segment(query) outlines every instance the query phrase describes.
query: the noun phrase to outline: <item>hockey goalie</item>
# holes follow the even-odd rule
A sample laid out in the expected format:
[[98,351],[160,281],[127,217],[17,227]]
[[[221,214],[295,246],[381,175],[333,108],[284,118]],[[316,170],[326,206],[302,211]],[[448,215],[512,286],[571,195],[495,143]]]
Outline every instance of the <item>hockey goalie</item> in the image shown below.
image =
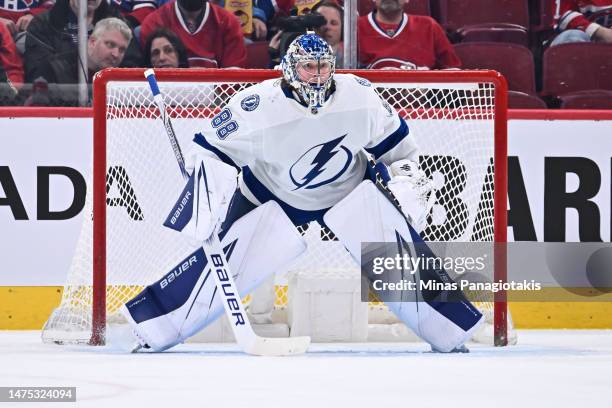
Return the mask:
[[[432,183],[419,168],[417,147],[411,137],[408,125],[391,106],[382,100],[368,81],[355,75],[335,73],[335,58],[329,45],[316,34],[308,33],[295,38],[281,62],[282,78],[265,81],[235,94],[226,106],[196,134],[186,160],[190,178],[164,225],[186,234],[201,242],[218,233],[241,296],[250,293],[276,273],[286,270],[307,248],[295,226],[315,221],[333,232],[355,260],[359,263],[361,242],[394,242],[398,233],[405,242],[418,242],[420,231],[433,204]],[[217,319],[224,312],[215,283],[205,272],[206,259],[200,249],[179,262],[177,267],[124,305],[122,310],[140,344],[156,351],[162,351],[181,343]],[[460,350],[484,318],[477,308],[464,299],[456,302],[388,302],[389,308],[434,350],[445,352]],[[399,205],[392,205],[386,195],[375,185],[377,174],[384,179]]]

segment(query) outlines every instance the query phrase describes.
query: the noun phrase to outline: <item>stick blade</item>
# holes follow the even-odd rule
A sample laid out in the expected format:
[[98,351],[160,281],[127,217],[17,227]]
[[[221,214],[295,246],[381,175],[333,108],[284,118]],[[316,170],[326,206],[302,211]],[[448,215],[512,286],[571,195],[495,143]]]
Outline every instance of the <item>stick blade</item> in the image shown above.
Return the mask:
[[273,338],[256,337],[255,341],[248,347],[244,351],[249,354],[261,356],[287,356],[303,354],[307,351],[311,340],[309,336],[304,336],[303,337]]

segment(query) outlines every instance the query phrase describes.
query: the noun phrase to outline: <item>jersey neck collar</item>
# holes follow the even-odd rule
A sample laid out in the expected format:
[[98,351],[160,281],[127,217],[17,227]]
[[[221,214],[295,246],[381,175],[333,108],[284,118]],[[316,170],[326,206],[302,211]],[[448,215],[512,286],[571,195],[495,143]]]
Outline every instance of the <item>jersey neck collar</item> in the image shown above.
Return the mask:
[[[284,94],[287,98],[295,100],[298,103],[305,108],[308,109],[309,105],[301,96],[298,92],[291,87],[284,79],[281,83],[281,88]],[[333,79],[330,87],[326,93],[325,100],[326,104],[336,89],[335,81]],[[322,108],[326,106],[323,104]]]
[[198,19],[201,18],[200,22],[195,31],[190,30],[190,29],[182,14],[177,1],[175,1],[174,6],[175,13],[178,20],[183,29],[190,35],[195,35],[201,31],[209,16],[210,10],[210,6],[209,2],[205,2],[203,12]]
[[379,34],[388,38],[395,38],[400,35],[405,28],[408,23],[409,18],[406,13],[402,13],[402,19],[395,29],[392,34],[388,33],[376,20],[376,11],[372,11],[367,17],[369,22],[373,29],[379,33]]

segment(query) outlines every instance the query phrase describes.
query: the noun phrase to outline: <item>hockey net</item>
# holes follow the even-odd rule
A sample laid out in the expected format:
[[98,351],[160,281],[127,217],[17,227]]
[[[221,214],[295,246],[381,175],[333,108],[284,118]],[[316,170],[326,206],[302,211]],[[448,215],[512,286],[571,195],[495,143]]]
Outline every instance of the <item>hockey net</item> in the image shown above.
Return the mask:
[[[44,327],[42,337],[45,342],[104,344],[106,324],[118,318],[118,308],[147,285],[157,280],[196,248],[182,235],[160,226],[184,184],[141,69],[110,69],[97,74],[94,85],[94,151],[92,175],[89,180],[81,233],[59,307],[55,309]],[[406,119],[421,150],[420,165],[432,177],[441,179],[444,187],[437,192],[437,200],[422,236],[429,241],[506,241],[506,82],[497,73],[488,71],[401,72],[383,71],[360,71],[355,73],[371,81],[379,94]],[[266,70],[159,70],[157,77],[176,132],[184,149],[206,121],[219,111],[236,92],[263,80],[278,77],[278,72]],[[308,255],[293,269],[317,271],[330,274],[358,269],[341,244],[315,224],[301,228],[308,242]],[[488,299],[478,304],[494,332],[495,345],[505,345],[507,341],[507,308],[504,292],[499,292],[494,303]],[[281,279],[276,288],[276,308],[284,308],[290,301],[286,285]],[[495,279],[504,279],[505,270],[499,262]],[[381,310],[381,304],[374,301],[369,304],[372,311]]]

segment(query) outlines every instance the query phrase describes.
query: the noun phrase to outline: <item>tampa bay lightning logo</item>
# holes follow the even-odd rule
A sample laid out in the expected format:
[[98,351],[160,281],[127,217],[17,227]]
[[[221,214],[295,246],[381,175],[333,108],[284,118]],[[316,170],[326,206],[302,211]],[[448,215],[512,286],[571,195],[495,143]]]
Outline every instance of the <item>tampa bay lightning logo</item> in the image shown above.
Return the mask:
[[302,188],[309,189],[313,189],[330,183],[336,180],[346,171],[350,164],[353,156],[349,149],[342,145],[338,146],[347,135],[346,134],[328,142],[314,146],[301,156],[290,168],[290,177],[292,181],[296,186],[295,190]]
[[370,81],[367,80],[363,78],[359,77],[355,77],[355,80],[360,84],[363,86],[368,87],[372,86],[371,85]]
[[242,109],[248,112],[253,111],[258,107],[260,99],[259,95],[254,94],[246,97],[241,101],[241,105]]

